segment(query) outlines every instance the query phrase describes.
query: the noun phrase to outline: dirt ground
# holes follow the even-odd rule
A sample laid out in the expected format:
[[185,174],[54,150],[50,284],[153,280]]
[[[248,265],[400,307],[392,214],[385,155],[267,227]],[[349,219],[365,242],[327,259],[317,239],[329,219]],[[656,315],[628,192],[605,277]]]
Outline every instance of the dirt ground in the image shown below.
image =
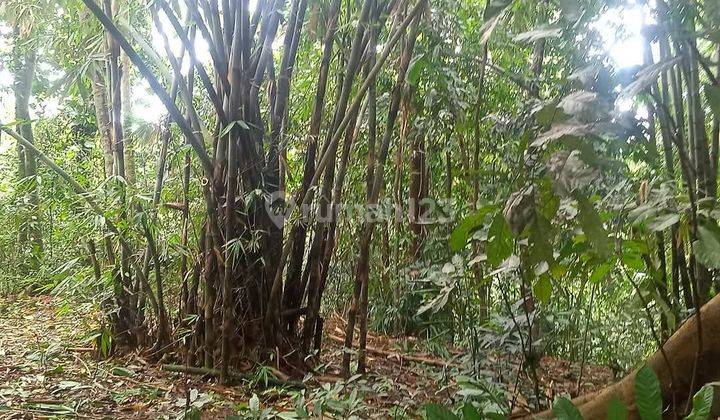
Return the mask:
[[[342,349],[339,342],[343,334],[343,319],[335,313],[326,324],[320,381],[304,392],[272,389],[261,390],[248,385],[220,386],[210,378],[167,372],[147,361],[140,352],[105,359],[98,357],[92,332],[97,329],[97,314],[93,313],[92,305],[68,305],[60,300],[46,296],[0,298],[0,419],[55,418],[196,418],[225,418],[229,415],[289,418],[313,417],[338,418],[417,418],[427,402],[447,403],[462,398],[457,395],[462,355],[461,349],[450,349],[451,358],[446,360],[408,349],[416,347],[410,338],[399,339],[371,334],[368,340],[370,375],[354,377],[347,383],[338,380]],[[544,357],[537,375],[548,399],[556,394],[577,392],[579,365]],[[612,375],[608,367],[584,366],[582,392],[596,389],[611,381]],[[516,409],[529,409],[522,385],[505,393]]]

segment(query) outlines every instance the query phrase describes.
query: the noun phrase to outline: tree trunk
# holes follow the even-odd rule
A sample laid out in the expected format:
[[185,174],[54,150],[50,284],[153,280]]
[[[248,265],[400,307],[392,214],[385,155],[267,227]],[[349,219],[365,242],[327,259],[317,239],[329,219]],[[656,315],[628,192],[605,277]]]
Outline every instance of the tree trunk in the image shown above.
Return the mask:
[[122,78],[121,83],[122,111],[122,126],[124,131],[123,138],[123,156],[125,168],[125,175],[128,185],[133,186],[136,181],[134,155],[134,140],[130,126],[131,105],[132,101],[130,95],[131,90],[130,77],[130,61],[127,55],[123,53],[121,56],[121,72]]
[[[318,141],[325,104],[325,97],[335,35],[340,4],[340,0],[333,0],[329,13],[327,24],[327,31],[324,43],[323,55],[318,73],[318,81],[316,87],[316,91],[308,136],[308,144],[306,152],[301,185],[298,193],[298,197],[304,197],[308,193],[312,194],[310,186],[315,170]],[[287,309],[299,309],[306,285],[303,280],[302,267],[305,254],[307,237],[307,221],[302,213],[300,219],[293,226],[290,234],[291,248],[291,256],[288,267],[283,295],[283,307]],[[290,333],[294,328],[297,321],[297,315],[285,318],[285,330]]]
[[[381,188],[384,181],[384,169],[399,110],[405,83],[405,78],[412,56],[417,36],[418,28],[422,13],[420,13],[413,18],[398,65],[397,76],[391,95],[385,131],[380,146],[373,177],[372,190],[367,205],[372,206],[378,203]],[[366,220],[363,225],[360,248],[356,272],[353,297],[348,312],[344,346],[345,350],[351,350],[355,326],[359,314],[360,318],[367,318],[367,311],[360,311],[363,287],[367,290],[369,279],[369,250],[374,228],[373,222]],[[343,356],[342,371],[344,376],[348,377],[350,370],[350,352],[344,351]],[[424,3],[420,3],[420,7],[424,7]],[[360,365],[365,366],[364,360]],[[361,324],[367,321],[362,319]],[[364,353],[358,355],[364,357]]]
[[422,219],[424,208],[421,204],[425,196],[426,188],[427,184],[425,162],[425,141],[424,134],[416,130],[413,130],[412,139],[412,146],[410,164],[409,198],[410,226],[413,235],[410,254],[411,261],[415,262],[419,259],[422,245],[425,234],[425,229]]
[[[674,333],[663,346],[663,350],[658,350],[647,360],[647,364],[657,375],[660,383],[662,395],[666,405],[673,400],[680,402],[685,401],[704,384],[720,379],[720,294],[703,306],[700,312],[702,328],[702,337],[698,336],[697,316],[693,316]],[[629,409],[630,418],[639,418],[635,404],[635,377],[637,369],[617,383],[609,386],[591,396],[580,396],[573,401],[585,419],[601,419],[606,417],[609,404],[616,396]],[[694,367],[699,340],[702,346],[699,352],[697,378],[693,379]],[[524,418],[549,418],[553,416],[551,410]],[[684,405],[678,403],[678,408],[682,409]],[[669,363],[664,360],[663,351]],[[693,389],[689,389],[693,383]]]
[[[35,265],[42,256],[43,244],[40,220],[39,186],[37,180],[37,166],[35,153],[18,144],[18,174],[21,179],[28,179],[28,189],[25,193],[28,200],[29,206],[26,216],[19,229],[19,236],[21,247],[30,244],[32,248],[30,254]],[[35,76],[37,53],[33,46],[28,46],[22,51],[15,51],[16,56],[14,88],[15,100],[15,117],[18,122],[18,133],[29,141],[34,143],[34,139],[29,111],[29,102],[32,92],[32,87]]]
[[109,119],[107,99],[104,72],[97,69],[91,71],[91,81],[94,104],[96,116],[97,127],[99,135],[101,147],[103,151],[104,168],[106,178],[114,174],[113,163],[112,140],[111,127]]

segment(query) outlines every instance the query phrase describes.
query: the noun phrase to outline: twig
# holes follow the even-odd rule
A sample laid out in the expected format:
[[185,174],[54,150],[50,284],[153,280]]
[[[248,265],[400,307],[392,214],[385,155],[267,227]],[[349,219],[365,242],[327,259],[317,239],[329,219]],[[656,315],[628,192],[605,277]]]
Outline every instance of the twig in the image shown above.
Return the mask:
[[580,370],[577,383],[576,392],[580,396],[583,373],[586,361],[587,342],[589,326],[592,314],[593,305],[596,288],[596,284],[593,284],[588,312],[587,316],[583,341],[582,357],[581,361]]
[[[366,352],[373,353],[385,356],[391,359],[394,358],[400,363],[404,361],[410,361],[443,368],[450,367],[457,367],[456,363],[450,361],[446,362],[442,360],[421,356],[407,355],[399,353],[368,346],[366,346]],[[344,343],[344,339],[328,333],[327,337],[339,343]]]

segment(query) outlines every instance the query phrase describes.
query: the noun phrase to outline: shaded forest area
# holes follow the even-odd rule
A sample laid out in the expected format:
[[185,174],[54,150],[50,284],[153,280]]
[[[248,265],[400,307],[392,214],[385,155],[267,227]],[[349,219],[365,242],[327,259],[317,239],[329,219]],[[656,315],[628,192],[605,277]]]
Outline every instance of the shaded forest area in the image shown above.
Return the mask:
[[711,0],[6,0],[0,3],[0,319],[0,419],[55,416],[177,418],[413,418],[708,419],[720,414],[715,391],[720,377],[720,216],[717,205],[720,140],[720,2]]

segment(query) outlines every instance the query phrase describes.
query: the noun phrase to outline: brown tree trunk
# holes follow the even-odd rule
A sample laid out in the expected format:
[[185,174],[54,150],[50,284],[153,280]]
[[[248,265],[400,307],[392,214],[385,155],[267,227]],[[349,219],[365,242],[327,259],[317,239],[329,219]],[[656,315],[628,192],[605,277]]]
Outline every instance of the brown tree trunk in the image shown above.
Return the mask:
[[[373,79],[368,92],[368,148],[366,182],[366,199],[369,201],[372,196],[372,191],[374,179],[374,169],[376,161],[377,119],[377,86],[376,79]],[[367,316],[365,316],[360,319],[359,325],[358,362],[357,373],[365,373],[367,365],[365,355],[367,343]],[[360,299],[359,304],[361,313],[367,313],[368,297],[368,287],[369,281],[363,277],[369,275],[369,269],[362,274],[361,283],[367,286],[360,289]],[[374,64],[375,60],[375,56],[374,52],[377,44],[377,29],[372,29],[370,40],[368,47],[371,52],[369,60],[366,67],[368,71]],[[370,245],[365,245],[365,239],[364,235],[361,239],[361,253],[367,249],[368,255],[359,257],[365,259],[369,258]],[[376,3],[373,12],[373,20],[377,19],[378,8]],[[363,262],[361,266],[368,266],[367,262]]]
[[[662,349],[655,352],[646,363],[658,376],[664,401],[685,401],[704,384],[720,379],[720,295],[710,300],[700,311],[702,327],[702,337],[699,339],[697,324],[698,319],[695,315],[686,322],[667,340]],[[635,405],[635,370],[620,381],[592,395],[577,397],[574,402],[585,419],[601,419],[606,417],[609,404],[616,396],[629,409],[630,419],[638,417]],[[694,364],[699,341],[703,344],[699,352],[697,378],[693,379]],[[525,418],[552,418],[551,410]],[[669,363],[665,362],[665,355]],[[674,382],[670,380],[674,376]],[[693,389],[689,389],[693,383]]]

